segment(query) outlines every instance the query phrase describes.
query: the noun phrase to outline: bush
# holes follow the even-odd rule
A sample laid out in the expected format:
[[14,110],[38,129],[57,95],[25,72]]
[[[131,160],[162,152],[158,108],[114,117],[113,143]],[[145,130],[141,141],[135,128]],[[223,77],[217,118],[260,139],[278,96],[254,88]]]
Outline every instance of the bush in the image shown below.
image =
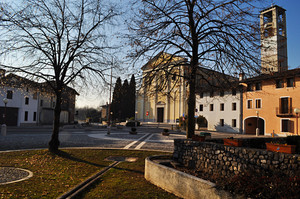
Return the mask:
[[132,127],[131,130],[133,132],[137,131],[136,130],[136,128]]
[[170,131],[167,129],[163,129],[163,131],[167,133],[168,132]]
[[196,123],[197,123],[199,127],[207,127],[207,121],[205,117],[201,115],[200,114],[198,118],[196,118]]
[[[135,125],[135,121],[128,121],[126,124],[127,127],[134,127]],[[138,120],[137,122],[137,126],[140,126],[140,122]]]
[[288,145],[296,145],[296,153],[299,154],[300,154],[300,136],[287,136],[286,141]]

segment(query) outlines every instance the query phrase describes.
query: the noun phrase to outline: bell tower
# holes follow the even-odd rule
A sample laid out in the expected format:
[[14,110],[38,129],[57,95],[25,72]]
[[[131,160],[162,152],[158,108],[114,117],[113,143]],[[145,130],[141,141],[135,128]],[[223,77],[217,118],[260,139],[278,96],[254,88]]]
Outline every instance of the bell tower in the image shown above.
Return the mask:
[[282,71],[288,70],[287,55],[287,46],[286,23],[286,16],[285,12],[286,10],[276,5],[275,5],[260,12],[260,18],[261,40],[261,73],[281,72]]

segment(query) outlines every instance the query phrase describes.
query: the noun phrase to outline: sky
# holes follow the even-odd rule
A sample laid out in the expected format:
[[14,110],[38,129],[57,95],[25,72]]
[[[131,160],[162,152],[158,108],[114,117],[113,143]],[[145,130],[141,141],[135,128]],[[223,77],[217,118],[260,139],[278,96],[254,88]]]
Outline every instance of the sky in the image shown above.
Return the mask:
[[[300,67],[300,0],[260,0],[264,3],[262,4],[267,6],[276,5],[280,6],[286,10],[287,30],[288,61],[289,69]],[[96,108],[104,104],[109,101],[109,85],[105,88],[91,89],[82,89],[76,91],[81,95],[77,96],[76,107],[83,107],[87,106]],[[113,76],[112,85],[114,85],[117,77],[121,76],[123,82],[127,78],[129,82],[131,75],[140,72],[138,67],[133,70],[128,70],[128,63],[123,65],[121,63],[120,68],[124,65],[126,69],[122,71],[116,70],[113,71]],[[125,11],[130,11],[128,2],[132,0],[111,0],[111,2],[114,2],[123,7]],[[119,52],[116,58],[120,60],[124,60],[128,49],[127,47]],[[0,2],[8,2],[11,0],[0,0]],[[113,32],[116,30],[108,30],[108,32]],[[118,42],[121,40],[117,40],[114,42]]]
[[300,1],[298,0],[275,0],[272,2],[277,5],[282,7],[282,8],[286,9],[287,31],[287,36],[288,56],[288,63],[289,69],[300,67]]
[[[289,69],[293,69],[299,67],[300,67],[300,11],[299,13],[300,5],[300,0],[266,0],[266,5],[276,5],[280,6],[286,10],[287,28],[287,34],[288,56],[288,63]],[[81,107],[86,106],[93,107],[95,108],[105,104],[105,103],[109,101],[109,89],[107,86],[107,90],[102,92],[101,94],[93,93],[95,94],[87,93],[81,93],[81,95],[77,97],[76,104],[77,107]],[[118,75],[118,70],[114,72]],[[130,78],[128,74],[125,78]],[[115,81],[113,80],[113,86]],[[121,59],[123,57],[118,57]]]

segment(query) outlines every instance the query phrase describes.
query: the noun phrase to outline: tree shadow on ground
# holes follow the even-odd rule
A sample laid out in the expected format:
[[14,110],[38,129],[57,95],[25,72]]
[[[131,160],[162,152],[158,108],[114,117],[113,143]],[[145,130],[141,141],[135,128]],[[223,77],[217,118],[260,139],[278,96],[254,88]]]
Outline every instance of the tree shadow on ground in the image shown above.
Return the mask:
[[69,160],[83,163],[99,167],[105,167],[108,165],[103,165],[95,163],[85,160],[75,157],[68,153],[64,151],[60,150],[59,150],[56,152],[51,154],[56,155],[62,158],[69,159]]
[[[75,157],[68,153],[64,151],[60,150],[59,150],[56,152],[51,154],[56,155],[62,158],[68,159],[74,161],[83,163],[99,167],[106,167],[109,165],[103,165],[95,163],[85,160]],[[122,170],[136,173],[140,174],[144,174],[143,172],[136,170],[123,168],[115,166],[113,168],[118,170]],[[121,163],[123,162],[121,161],[120,161]]]

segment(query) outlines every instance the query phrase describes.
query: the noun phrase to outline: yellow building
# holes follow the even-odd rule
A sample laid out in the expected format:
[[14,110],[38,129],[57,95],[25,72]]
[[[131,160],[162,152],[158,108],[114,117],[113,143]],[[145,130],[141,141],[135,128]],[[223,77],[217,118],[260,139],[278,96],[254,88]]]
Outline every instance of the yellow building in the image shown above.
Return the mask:
[[155,57],[142,67],[143,75],[143,81],[141,87],[137,93],[136,106],[136,116],[138,120],[145,122],[152,122],[175,123],[177,118],[178,120],[180,116],[187,114],[187,100],[188,96],[187,89],[187,82],[184,80],[184,76],[187,71],[184,65],[185,59],[179,57],[175,57],[169,54],[161,52]]

